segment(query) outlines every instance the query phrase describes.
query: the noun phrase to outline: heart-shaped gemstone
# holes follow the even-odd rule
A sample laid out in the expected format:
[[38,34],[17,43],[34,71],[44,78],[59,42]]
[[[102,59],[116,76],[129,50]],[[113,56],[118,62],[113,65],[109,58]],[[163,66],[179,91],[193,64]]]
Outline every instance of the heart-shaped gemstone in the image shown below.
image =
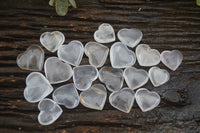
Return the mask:
[[88,42],[85,46],[85,53],[89,58],[89,63],[94,66],[98,68],[99,67],[103,66],[107,58],[109,52],[109,48],[99,43],[95,42]]
[[170,69],[174,71],[178,68],[181,63],[183,59],[183,55],[182,54],[179,50],[175,50],[169,51],[165,50],[167,51],[163,51],[161,54],[161,59],[162,63]]
[[124,28],[124,29],[119,30],[118,34],[117,34],[119,39],[122,43],[127,45],[128,46],[132,48],[136,46],[141,40],[143,35],[141,31],[141,30],[135,28],[129,29]]
[[110,104],[115,108],[123,112],[128,113],[129,113],[132,108],[134,101],[134,93],[131,89],[127,88],[124,88],[120,90],[112,93],[110,94],[109,99]]
[[51,32],[44,32],[40,37],[40,41],[43,46],[48,50],[51,52],[54,52],[58,50],[59,46],[60,46],[64,43],[65,39],[65,37],[63,33],[58,31],[55,31]]
[[62,113],[63,111],[61,107],[54,101],[48,98],[44,98],[46,99],[41,100],[38,105],[38,110],[39,108],[40,112],[38,116],[38,120],[41,125],[49,125],[56,121]]
[[74,66],[78,66],[80,63],[82,59],[84,50],[83,44],[79,41],[75,40],[73,41],[72,41],[67,45],[63,45],[59,47],[57,54],[59,58],[65,62]]
[[169,80],[170,76],[167,70],[163,69],[161,69],[158,67],[151,67],[149,70],[149,77],[152,83],[155,87],[159,86],[165,83]]
[[55,57],[49,57],[45,62],[44,68],[45,74],[50,83],[53,84],[64,82],[68,80],[72,77],[72,69],[70,65],[66,63],[61,61],[59,58]]
[[104,23],[99,26],[97,31],[95,31],[94,36],[95,41],[99,42],[100,43],[109,43],[115,41],[115,35],[113,27],[109,24],[108,23]]
[[146,84],[147,83],[149,78],[148,79],[148,74],[145,70],[141,69],[137,69],[134,67],[129,67],[124,70],[124,74],[123,75],[127,84],[130,89],[134,90]]
[[122,88],[124,80],[123,75],[123,71],[121,69],[109,67],[104,67],[100,69],[99,72],[99,77],[100,81],[104,83],[109,91],[111,91],[111,92],[120,90]]
[[58,104],[63,105],[67,108],[70,109],[72,109],[78,106],[79,102],[79,96],[78,92],[73,83],[69,83],[71,84],[67,84],[60,87],[55,90],[52,95],[53,95],[53,100],[58,103]]
[[125,68],[131,66],[135,63],[136,59],[135,53],[127,48],[128,47],[120,42],[118,42],[114,43],[111,47],[110,52],[110,58],[111,64],[113,68]]
[[150,45],[145,44],[141,44],[137,46],[136,50],[136,54],[138,62],[140,65],[141,66],[152,66],[156,65],[160,63],[160,55],[159,51],[155,49],[152,49],[148,46]]
[[101,84],[95,84],[87,90],[80,93],[80,100],[81,104],[85,106],[86,107],[93,109],[100,110],[102,110],[105,104],[105,103],[107,96],[107,92],[105,87]]
[[144,88],[141,88],[137,90],[135,94],[136,101],[140,108],[143,112],[149,111],[153,109],[158,106],[160,102],[160,98],[159,94],[155,93],[157,92],[151,91],[150,91]]
[[24,91],[24,96],[27,101],[31,103],[39,102],[41,100],[50,94],[53,90],[53,88],[49,82],[41,73],[37,72],[33,72],[29,74],[26,79],[26,87]]
[[44,60],[44,53],[43,49],[39,46],[35,45],[31,45],[33,46],[28,47],[26,51],[25,52],[18,55],[17,58],[17,65],[22,69],[27,70],[38,71],[42,70],[42,68]]
[[84,91],[90,88],[92,84],[93,81],[97,79],[98,75],[98,70],[94,67],[90,65],[81,65],[83,66],[78,66],[73,68],[73,72],[74,72],[73,76],[73,80],[76,88],[81,91]]

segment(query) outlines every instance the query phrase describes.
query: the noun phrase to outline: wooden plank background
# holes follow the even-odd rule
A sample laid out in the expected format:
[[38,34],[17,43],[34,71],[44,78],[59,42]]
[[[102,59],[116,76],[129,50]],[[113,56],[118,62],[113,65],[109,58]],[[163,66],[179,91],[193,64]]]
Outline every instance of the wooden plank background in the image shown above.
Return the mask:
[[[114,132],[126,133],[127,132],[137,132],[180,133],[178,132],[195,133],[200,132],[200,7],[196,6],[195,0],[167,0],[163,1],[126,0],[77,0],[78,5],[78,9],[73,9],[64,17],[57,16],[54,8],[48,6],[48,0],[7,0],[1,1],[0,8],[0,133],[17,132],[57,132],[70,133],[74,132],[81,133],[91,132],[92,133],[103,132],[107,133]],[[107,101],[103,111],[91,110],[80,105],[75,109],[71,110],[65,109],[61,117],[54,123],[48,126],[42,126],[38,124],[37,117],[38,113],[37,104],[28,103],[23,96],[23,91],[25,87],[25,78],[31,71],[24,71],[17,67],[16,62],[16,58],[18,54],[26,50],[29,45],[40,45],[39,38],[42,32],[58,30],[64,33],[66,37],[65,44],[72,40],[80,40],[84,44],[89,41],[93,41],[93,34],[99,25],[104,22],[112,24],[116,32],[122,28],[137,28],[141,29],[144,35],[141,43],[147,43],[153,48],[157,49],[161,52],[166,49],[170,50],[177,49],[183,53],[184,57],[182,65],[174,72],[168,69],[160,62],[159,67],[167,69],[169,71],[171,78],[169,82],[162,86],[154,88],[150,82],[144,87],[158,92],[162,98],[161,105],[152,111],[144,113],[139,109],[136,103],[129,114],[121,112],[113,108]],[[52,56],[56,56],[56,53],[51,53],[45,50],[45,58]],[[88,64],[88,59],[85,54],[81,64]],[[106,66],[110,66],[109,57],[106,62]],[[112,44],[106,44],[109,48]],[[54,85],[55,88],[62,85]],[[137,62],[135,67],[139,67]],[[95,83],[99,83],[98,79]]]

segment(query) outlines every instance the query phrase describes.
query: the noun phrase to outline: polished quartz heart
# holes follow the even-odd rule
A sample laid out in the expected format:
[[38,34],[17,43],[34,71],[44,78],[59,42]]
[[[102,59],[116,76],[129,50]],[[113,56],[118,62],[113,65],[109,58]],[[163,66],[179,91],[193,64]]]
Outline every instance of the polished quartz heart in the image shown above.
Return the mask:
[[181,63],[183,59],[183,55],[182,54],[179,50],[175,50],[169,51],[165,50],[167,51],[163,51],[161,54],[161,59],[162,63],[170,69],[174,71],[178,68]]
[[57,54],[59,58],[65,62],[70,64],[74,66],[78,66],[80,63],[82,59],[84,51],[84,49],[83,45],[80,41],[74,40],[75,41],[71,41],[68,45],[63,45],[59,47]]
[[125,68],[131,66],[135,63],[136,59],[135,53],[127,48],[128,47],[120,42],[118,42],[114,43],[111,47],[110,52],[110,58],[111,64],[113,68]]
[[129,67],[124,70],[124,74],[123,75],[127,84],[130,89],[134,90],[146,84],[147,83],[149,78],[148,79],[148,74],[145,70],[141,69],[137,69],[134,67]]
[[104,23],[99,26],[97,31],[95,31],[94,36],[95,41],[99,42],[100,43],[109,43],[115,41],[115,35],[113,27],[109,24],[108,23]]
[[44,53],[43,49],[39,46],[35,45],[31,45],[33,46],[28,47],[26,51],[25,52],[20,54],[17,56],[17,60],[16,61],[18,66],[22,69],[27,70],[38,71],[42,70],[42,68],[44,60]]
[[141,30],[135,28],[129,29],[124,28],[124,29],[119,30],[118,34],[117,34],[119,39],[122,43],[127,45],[128,46],[132,48],[136,46],[141,40],[143,35],[141,31]]
[[27,101],[31,103],[39,102],[41,100],[47,96],[53,91],[53,87],[51,86],[49,82],[41,73],[37,72],[33,72],[29,74],[26,79],[26,87],[24,91],[24,96]]
[[100,81],[104,83],[109,91],[111,91],[111,92],[120,90],[122,88],[124,80],[123,75],[123,71],[121,69],[109,67],[104,67],[100,69],[99,72],[99,77]]
[[40,111],[40,112],[38,116],[38,120],[41,125],[49,125],[56,121],[62,113],[63,111],[61,107],[54,101],[48,98],[47,98],[43,99],[43,100],[39,102],[38,107],[38,108]]
[[65,37],[63,33],[58,31],[55,31],[51,32],[44,32],[40,37],[40,41],[43,46],[48,50],[51,52],[54,52],[58,50],[59,46],[60,46],[64,43],[65,39]]
[[128,113],[131,111],[134,101],[134,93],[131,89],[127,88],[124,88],[120,90],[112,93],[110,94],[109,99],[110,104],[115,108],[123,112]]
[[136,54],[138,62],[140,65],[141,66],[152,66],[156,65],[160,63],[160,55],[159,51],[155,49],[152,49],[148,46],[150,45],[145,44],[141,44],[137,46],[136,50]]
[[80,96],[80,100],[81,104],[85,106],[86,107],[93,109],[100,110],[102,110],[105,104],[105,103],[107,96],[107,92],[105,87],[101,84],[95,84],[87,90],[82,92],[81,92]]
[[79,96],[78,92],[73,83],[69,83],[71,84],[67,84],[60,87],[55,90],[52,95],[53,95],[53,100],[58,103],[58,104],[63,105],[67,108],[70,109],[72,109],[78,106],[79,102]]
[[70,65],[66,63],[61,61],[59,58],[55,57],[49,57],[45,62],[44,68],[45,74],[50,83],[53,84],[64,82],[68,80],[72,77],[72,69]]
[[157,92],[146,90],[148,89],[142,88],[140,89],[138,89],[135,94],[136,101],[138,105],[143,112],[149,111],[153,109],[158,106],[160,102],[160,98],[159,94],[155,93]]
[[85,46],[85,53],[89,58],[89,63],[94,66],[98,68],[98,67],[102,67],[104,64],[107,58],[109,52],[109,48],[99,43],[95,42],[88,42]]

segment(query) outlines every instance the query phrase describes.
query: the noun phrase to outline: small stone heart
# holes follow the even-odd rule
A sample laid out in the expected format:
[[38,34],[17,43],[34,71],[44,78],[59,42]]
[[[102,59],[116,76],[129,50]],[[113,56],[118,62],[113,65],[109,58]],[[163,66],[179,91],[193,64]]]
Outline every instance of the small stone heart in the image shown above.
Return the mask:
[[99,42],[100,43],[109,43],[115,41],[115,35],[113,27],[109,24],[108,23],[104,23],[99,26],[97,31],[95,31],[94,36],[95,41]]
[[125,68],[133,65],[134,63],[135,65],[136,58],[135,53],[127,48],[128,47],[120,42],[117,42],[115,43],[111,46],[110,53],[110,58],[111,64],[113,68]]
[[124,28],[124,29],[119,30],[118,35],[119,40],[124,44],[125,44],[130,47],[132,48],[136,46],[141,40],[143,35],[141,31],[141,30],[135,28],[129,29]]
[[98,68],[99,67],[103,66],[107,58],[109,52],[109,48],[99,43],[95,42],[88,42],[85,46],[85,53],[89,58],[89,63],[94,66]]
[[78,92],[73,83],[69,83],[71,84],[67,84],[60,87],[55,90],[52,95],[53,95],[53,100],[58,103],[58,104],[63,105],[67,108],[70,109],[72,109],[78,106],[79,102],[79,96]]
[[161,59],[162,63],[170,69],[174,71],[178,68],[181,63],[183,59],[183,55],[182,54],[179,50],[175,50],[169,51],[165,50],[167,51],[163,51],[161,54]]
[[99,110],[102,110],[105,104],[105,103],[107,96],[107,92],[105,87],[103,86],[105,85],[99,84],[95,84],[87,90],[80,93],[80,100],[81,104],[88,108]]
[[29,74],[26,79],[26,87],[24,91],[24,96],[27,101],[31,103],[39,102],[41,100],[50,94],[53,90],[53,88],[49,82],[43,75],[44,74],[42,74],[38,72],[33,72]]
[[73,41],[72,41],[67,45],[63,45],[59,47],[57,54],[59,58],[65,62],[74,66],[78,66],[80,63],[82,59],[84,50],[83,44],[79,41],[75,40]]
[[143,112],[146,112],[151,110],[158,106],[160,102],[160,98],[159,94],[155,93],[157,92],[146,90],[148,89],[142,88],[140,89],[138,89],[135,94],[136,101],[138,105]]
[[41,125],[49,125],[56,121],[62,113],[63,111],[61,107],[54,101],[48,98],[44,98],[46,99],[41,100],[38,105],[38,110],[39,108],[40,112],[38,116],[38,120]]
[[137,69],[134,67],[129,67],[124,70],[124,74],[123,75],[127,84],[130,89],[134,90],[146,84],[147,83],[149,78],[148,79],[148,74],[145,70],[141,69]]
[[100,81],[104,83],[109,91],[111,91],[111,92],[120,90],[122,88],[124,80],[123,75],[123,70],[115,68],[109,67],[104,67],[100,69],[99,72],[99,77]]
[[112,93],[110,94],[109,99],[110,104],[115,108],[123,112],[128,113],[131,111],[134,101],[134,93],[131,89],[127,88],[124,88],[120,90]]
[[42,68],[44,60],[44,53],[43,49],[39,46],[35,45],[31,45],[33,46],[28,47],[26,51],[25,52],[18,55],[17,58],[17,64],[21,69],[34,71],[38,71],[42,70]]
[[137,46],[136,50],[136,54],[138,62],[140,65],[141,66],[152,66],[156,65],[160,63],[160,55],[159,51],[155,49],[152,49],[148,46],[150,45],[145,44],[141,44]]
[[76,88],[81,91],[84,91],[90,88],[92,84],[93,81],[97,79],[98,75],[98,70],[94,67],[90,65],[81,65],[83,66],[78,66],[73,68],[73,72],[74,72],[73,76],[73,80]]
[[63,33],[58,31],[54,31],[52,32],[44,32],[40,37],[40,41],[43,46],[48,50],[51,52],[53,52],[57,51],[60,46],[64,43],[65,39],[65,37]]
[[51,84],[55,84],[67,81],[68,80],[72,77],[72,69],[70,65],[66,63],[61,61],[59,58],[55,57],[49,57],[45,62],[44,68],[45,74],[47,78]]

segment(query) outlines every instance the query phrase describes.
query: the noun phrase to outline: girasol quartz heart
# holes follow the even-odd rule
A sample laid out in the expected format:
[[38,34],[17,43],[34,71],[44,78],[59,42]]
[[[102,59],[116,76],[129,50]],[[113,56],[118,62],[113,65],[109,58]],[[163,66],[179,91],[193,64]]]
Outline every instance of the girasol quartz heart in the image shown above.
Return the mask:
[[17,58],[17,65],[22,69],[27,70],[38,71],[42,70],[42,68],[44,60],[44,53],[43,49],[39,46],[35,45],[31,45],[33,46],[28,47],[26,51],[25,52],[18,55]]
[[101,84],[95,84],[87,90],[82,92],[81,91],[80,97],[80,101],[84,106],[89,108],[98,110],[102,110],[105,104],[106,99],[107,95],[107,92],[105,87]]
[[41,100],[47,96],[53,91],[53,87],[51,86],[49,82],[41,73],[37,72],[33,72],[29,74],[26,79],[26,87],[24,91],[24,96],[27,101],[31,103],[39,102]]
[[39,102],[38,107],[38,108],[40,111],[40,112],[38,116],[38,120],[41,125],[49,125],[56,121],[62,113],[63,111],[61,107],[54,101],[48,98],[47,98],[43,99],[43,100]]
[[95,42],[88,42],[85,46],[85,53],[89,58],[89,63],[94,66],[98,68],[99,67],[103,66],[107,58],[109,52],[109,48],[99,43]]
[[157,92],[151,91],[150,91],[144,88],[141,88],[137,90],[135,94],[136,101],[138,105],[143,112],[146,112],[151,110],[158,106],[160,102],[160,98],[159,94],[155,93]]
[[111,64],[113,68],[125,68],[131,66],[135,63],[136,59],[135,53],[127,48],[128,47],[120,42],[118,42],[114,43],[111,47],[110,52],[110,58]]

